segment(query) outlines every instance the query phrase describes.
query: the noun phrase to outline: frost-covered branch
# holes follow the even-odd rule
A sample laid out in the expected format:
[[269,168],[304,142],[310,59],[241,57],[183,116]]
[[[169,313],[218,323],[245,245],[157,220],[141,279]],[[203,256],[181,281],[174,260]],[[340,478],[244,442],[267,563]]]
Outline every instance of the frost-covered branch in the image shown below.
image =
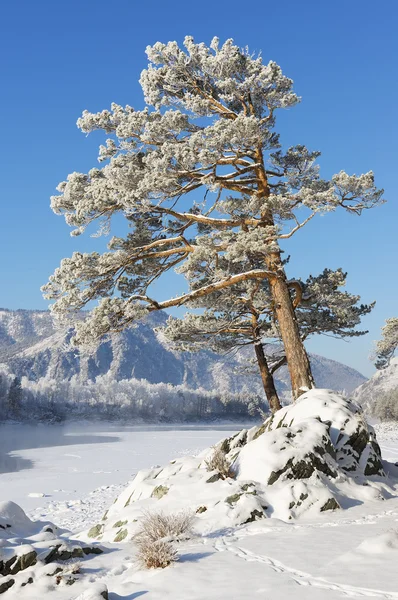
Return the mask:
[[398,346],[398,318],[393,317],[386,320],[386,324],[382,328],[382,339],[376,343],[375,359],[376,359],[375,365],[377,369],[382,369],[388,366]]
[[[297,289],[295,299],[290,294],[278,240],[288,240],[318,214],[343,208],[357,214],[382,202],[382,191],[376,188],[372,172],[357,176],[342,171],[328,180],[321,179],[317,163],[320,153],[299,145],[283,149],[276,127],[277,111],[295,106],[300,100],[293,90],[293,83],[275,62],[263,63],[262,58],[240,48],[229,39],[222,44],[214,37],[209,47],[186,36],[182,48],[175,42],[157,43],[147,48],[149,62],[140,79],[146,105],[143,111],[113,103],[109,109],[94,113],[85,110],[76,124],[85,134],[100,129],[106,136],[99,150],[100,167],[86,173],[73,172],[57,187],[58,193],[50,199],[53,211],[64,216],[74,235],[79,235],[96,222],[99,236],[109,234],[114,216],[123,216],[130,229],[124,237],[111,239],[106,252],[85,254],[77,252],[63,261],[44,288],[45,297],[54,301],[52,311],[60,316],[76,312],[97,299],[99,303],[85,325],[79,325],[76,341],[83,344],[88,340],[100,340],[102,335],[127,327],[149,311],[184,304],[205,309],[220,295],[226,294],[229,302],[236,291],[243,298],[249,290],[240,288],[271,278],[276,284],[256,291],[251,311],[264,307],[260,317],[284,340],[294,398],[313,384],[309,363],[296,326],[294,309],[304,308]],[[160,303],[152,290],[153,284],[173,268],[188,281],[188,292]],[[320,313],[332,323],[333,310],[322,308]],[[234,328],[225,325],[223,334],[232,336]],[[310,332],[312,325],[308,320],[305,325]]]

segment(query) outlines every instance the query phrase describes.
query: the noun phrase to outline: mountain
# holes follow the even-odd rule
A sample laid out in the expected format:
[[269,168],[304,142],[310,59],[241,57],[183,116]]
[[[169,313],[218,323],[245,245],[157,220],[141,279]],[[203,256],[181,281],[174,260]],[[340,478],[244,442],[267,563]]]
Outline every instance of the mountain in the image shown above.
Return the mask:
[[378,370],[371,378],[360,385],[353,393],[353,398],[364,407],[365,411],[372,415],[377,400],[387,392],[398,388],[398,357],[391,360],[389,366],[381,370]]
[[[50,313],[46,311],[19,310],[15,311],[0,309],[0,363],[5,363],[14,374],[36,381],[43,378],[65,381],[74,377],[81,382],[94,381],[97,376],[107,374],[117,381],[134,378],[146,380],[150,383],[168,383],[174,385],[183,384],[192,389],[199,387],[209,390],[239,392],[243,388],[256,393],[261,393],[261,382],[257,374],[242,374],[242,367],[252,355],[251,348],[247,348],[238,355],[223,357],[208,351],[179,353],[172,349],[162,333],[154,330],[165,323],[168,314],[162,312],[152,313],[145,321],[102,344],[92,356],[83,354],[67,345],[72,331],[55,328]],[[350,392],[367,380],[359,372],[338,362],[316,355],[310,355],[315,381],[319,387]],[[277,386],[280,392],[287,394],[290,386],[286,367],[279,370],[277,376]]]

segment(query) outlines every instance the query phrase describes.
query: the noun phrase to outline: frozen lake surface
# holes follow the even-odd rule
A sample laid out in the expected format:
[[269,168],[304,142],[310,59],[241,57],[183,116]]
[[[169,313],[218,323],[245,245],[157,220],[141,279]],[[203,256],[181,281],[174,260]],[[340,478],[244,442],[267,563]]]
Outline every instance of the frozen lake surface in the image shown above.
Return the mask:
[[63,425],[30,425],[6,424],[0,425],[0,501],[12,500],[37,519],[45,513],[58,522],[75,530],[83,523],[77,518],[77,513],[81,514],[82,521],[95,521],[99,512],[110,504],[119,492],[140,469],[164,463],[178,456],[197,453],[242,428],[241,424],[194,426],[124,426],[109,423],[81,424],[72,423]]

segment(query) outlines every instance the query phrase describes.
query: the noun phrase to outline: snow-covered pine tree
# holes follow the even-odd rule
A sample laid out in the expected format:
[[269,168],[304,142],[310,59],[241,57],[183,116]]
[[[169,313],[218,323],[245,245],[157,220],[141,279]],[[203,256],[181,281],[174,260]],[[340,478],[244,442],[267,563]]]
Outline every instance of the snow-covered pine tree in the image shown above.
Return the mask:
[[[163,332],[178,350],[198,350],[209,348],[218,353],[231,352],[249,344],[254,346],[257,364],[270,409],[273,413],[281,407],[274,381],[274,373],[286,363],[286,355],[281,344],[281,337],[273,308],[270,286],[267,280],[257,282],[245,281],[198,300],[195,304],[195,308],[205,308],[203,314],[187,314],[181,319],[170,317]],[[345,286],[347,274],[340,269],[334,270],[326,269],[317,276],[311,276],[304,282],[299,280],[286,282],[295,289],[295,296],[292,300],[296,310],[296,316],[302,342],[316,334],[326,334],[340,338],[344,338],[364,335],[368,332],[355,329],[362,317],[372,310],[374,303],[368,305],[360,304],[360,297],[341,290]],[[237,267],[240,272],[248,266],[241,263]],[[271,352],[270,348],[276,343],[276,349]],[[227,268],[229,272],[233,269],[232,265]],[[222,268],[222,257],[218,268]]]
[[22,398],[23,394],[22,389],[21,380],[19,377],[15,377],[12,381],[8,393],[8,399],[7,397],[8,405],[8,412],[11,417],[16,417],[20,415],[21,410]]
[[377,369],[382,369],[388,366],[398,346],[398,317],[393,317],[386,320],[386,324],[382,328],[382,338],[376,344],[375,356],[376,360],[375,365]]
[[[95,340],[112,331],[120,331],[149,312],[181,305],[239,282],[268,280],[289,369],[294,397],[313,385],[309,361],[300,337],[281,257],[279,242],[292,236],[319,212],[326,212],[342,207],[354,215],[381,202],[382,192],[375,187],[373,173],[351,177],[342,171],[328,181],[321,179],[315,162],[320,154],[300,145],[282,151],[275,128],[276,110],[294,106],[299,101],[292,84],[274,61],[264,64],[262,60],[228,40],[220,47],[217,37],[207,46],[187,37],[182,50],[176,42],[157,43],[147,49],[150,66],[142,72],[140,81],[147,106],[143,111],[114,104],[110,109],[95,114],[85,111],[77,124],[85,134],[99,128],[110,136],[100,150],[99,160],[107,162],[102,169],[94,168],[88,174],[72,173],[58,188],[60,195],[52,197],[52,210],[65,215],[66,223],[76,228],[72,234],[79,234],[94,221],[101,221],[100,233],[108,232],[112,216],[122,213],[132,228],[125,238],[112,238],[106,253],[76,253],[63,261],[44,288],[45,297],[55,300],[52,308],[55,314],[63,315],[82,309],[93,299],[101,299],[86,321],[77,325],[75,342],[80,344]],[[191,279],[190,291],[161,302],[151,297],[151,284],[169,270],[180,266],[188,273],[192,263],[215,264],[223,254],[231,258],[253,252],[263,256],[262,268],[226,276],[215,268],[211,279],[205,273],[197,280]]]

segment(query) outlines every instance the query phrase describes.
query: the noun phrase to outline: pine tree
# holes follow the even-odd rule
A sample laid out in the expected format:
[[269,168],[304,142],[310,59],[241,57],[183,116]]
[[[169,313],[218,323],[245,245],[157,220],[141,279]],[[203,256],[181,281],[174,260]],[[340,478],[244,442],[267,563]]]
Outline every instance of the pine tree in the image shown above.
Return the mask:
[[[266,279],[261,282],[243,282],[220,291],[217,295],[204,297],[199,306],[206,309],[202,315],[188,314],[182,319],[170,317],[163,332],[178,350],[197,350],[209,348],[218,353],[229,352],[250,344],[254,346],[256,361],[270,409],[273,413],[281,407],[274,381],[274,373],[286,363],[286,354],[280,344],[281,337],[273,308],[270,287]],[[325,269],[319,276],[311,276],[304,282],[298,280],[286,282],[295,292],[292,298],[302,342],[316,334],[326,334],[341,338],[360,336],[368,332],[355,330],[362,317],[372,310],[374,303],[369,305],[359,304],[360,297],[341,290],[345,285],[347,274],[340,269],[335,270]],[[269,350],[276,341],[278,347],[273,352]]]
[[[68,224],[75,227],[73,234],[78,235],[94,221],[100,221],[99,234],[108,232],[112,216],[124,214],[132,230],[123,238],[112,238],[106,253],[74,253],[72,257],[63,260],[44,288],[45,297],[55,300],[53,312],[62,316],[78,311],[95,299],[101,300],[86,321],[77,325],[75,341],[79,345],[99,340],[105,334],[122,330],[149,312],[181,305],[191,306],[197,299],[244,281],[268,280],[278,326],[285,349],[294,398],[313,385],[309,361],[300,336],[281,255],[280,242],[291,237],[319,212],[327,212],[340,207],[355,215],[381,202],[382,192],[375,187],[373,173],[351,177],[342,171],[328,181],[321,179],[315,162],[320,154],[301,145],[282,150],[275,127],[277,110],[292,107],[300,101],[293,89],[293,83],[275,62],[266,63],[227,40],[221,47],[216,37],[208,47],[187,37],[181,50],[175,41],[146,48],[150,66],[142,72],[140,81],[147,106],[143,111],[114,104],[110,109],[95,114],[84,111],[77,124],[85,134],[99,128],[110,136],[100,150],[99,160],[107,162],[102,169],[94,168],[88,174],[72,173],[58,188],[60,194],[51,199],[53,211],[64,215]],[[188,292],[161,302],[151,297],[151,284],[176,266],[187,275],[190,285]],[[261,267],[248,271],[226,275],[215,268],[222,255],[230,259],[253,254],[261,258]],[[204,267],[198,278],[189,278],[189,272],[200,264]]]
[[386,324],[382,329],[382,339],[377,342],[376,345],[375,359],[376,359],[375,365],[377,369],[382,369],[388,366],[398,346],[398,317],[393,317],[386,320]]
[[8,394],[8,404],[9,414],[14,417],[16,417],[20,414],[22,401],[22,394],[23,396],[22,389],[21,380],[19,377],[15,377],[11,383],[10,388]]

